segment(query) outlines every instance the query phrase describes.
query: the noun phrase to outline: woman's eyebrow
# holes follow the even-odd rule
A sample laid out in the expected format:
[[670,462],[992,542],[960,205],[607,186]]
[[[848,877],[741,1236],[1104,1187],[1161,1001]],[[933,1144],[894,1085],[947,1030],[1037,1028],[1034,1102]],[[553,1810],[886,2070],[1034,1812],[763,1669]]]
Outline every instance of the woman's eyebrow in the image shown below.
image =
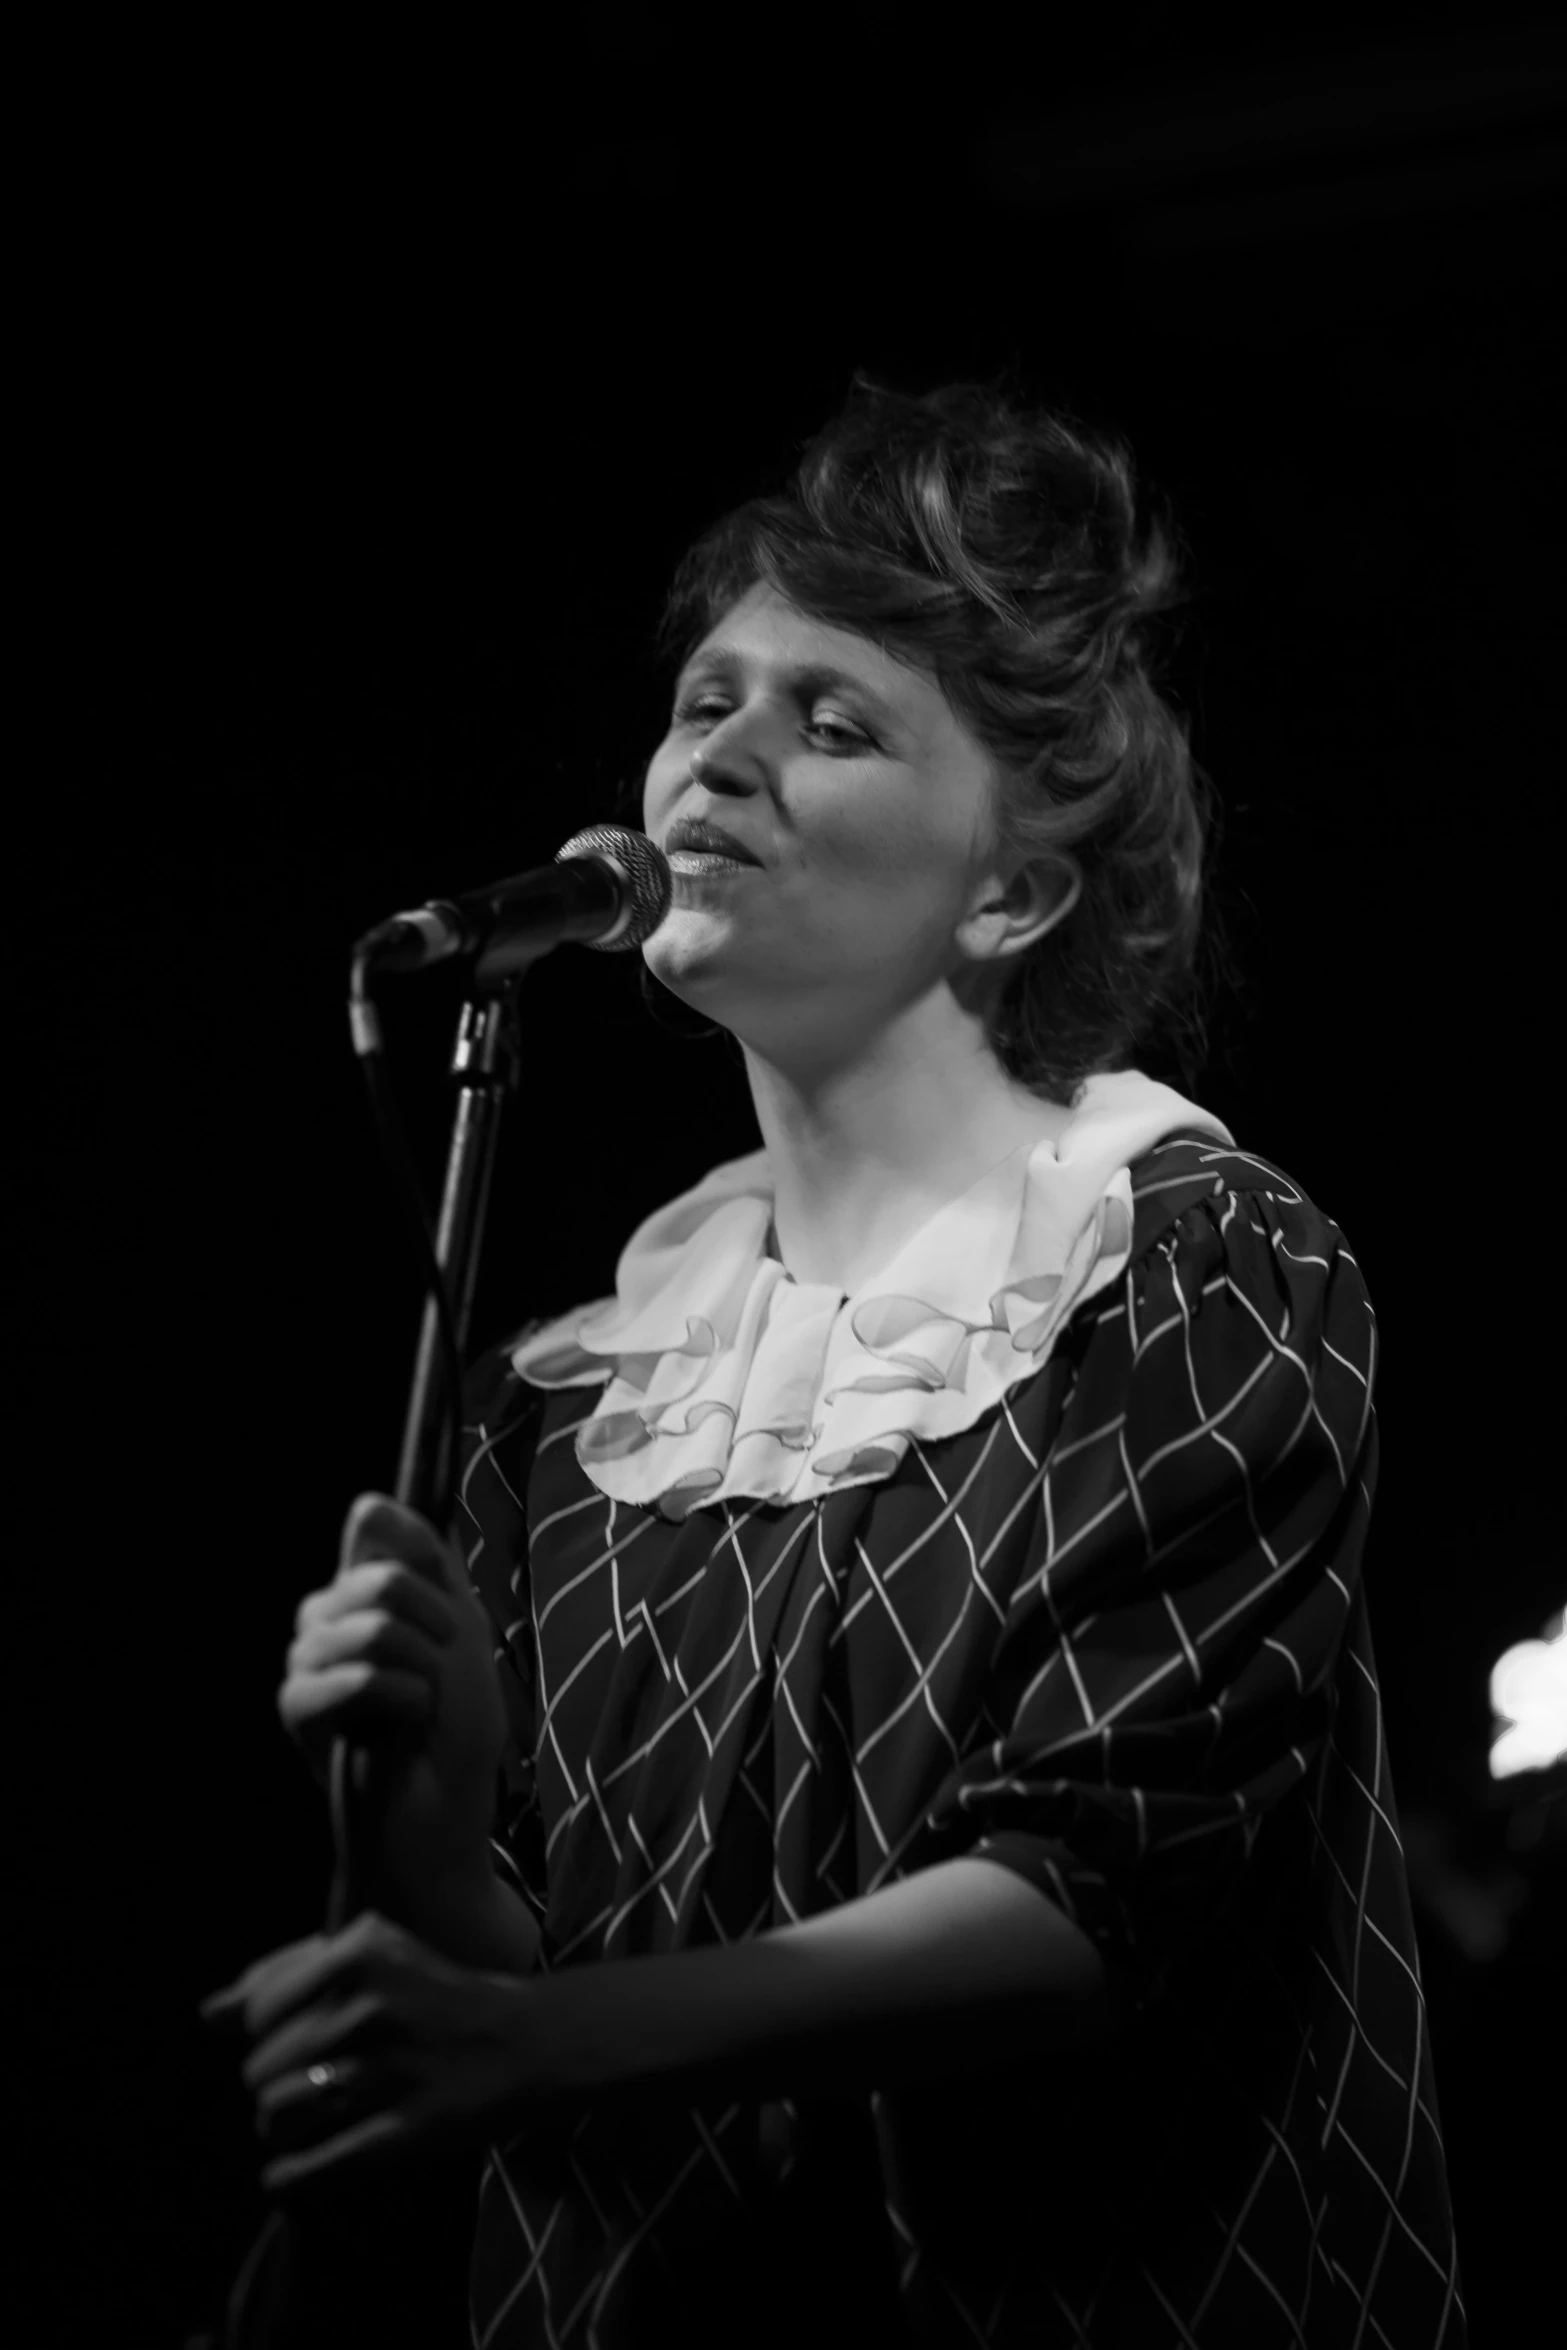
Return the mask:
[[[888,728],[898,725],[897,713],[874,688],[853,673],[825,662],[805,662],[784,670],[784,680],[798,692],[845,691],[857,698],[869,715]],[[744,657],[737,647],[716,644],[692,656],[680,673],[679,686],[684,687],[693,677],[705,671],[733,671],[744,667]]]

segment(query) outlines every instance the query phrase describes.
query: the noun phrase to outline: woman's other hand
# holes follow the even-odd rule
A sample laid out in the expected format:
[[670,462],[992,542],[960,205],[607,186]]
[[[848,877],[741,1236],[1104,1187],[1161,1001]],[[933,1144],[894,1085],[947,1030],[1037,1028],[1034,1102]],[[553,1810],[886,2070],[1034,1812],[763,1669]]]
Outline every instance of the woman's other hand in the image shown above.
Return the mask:
[[238,2027],[253,2044],[244,2069],[265,2151],[264,2185],[273,2192],[418,2154],[483,2142],[508,2115],[520,2123],[531,2106],[541,2117],[561,2094],[549,2068],[548,2037],[538,2027],[540,1987],[506,1974],[461,1967],[381,1915],[366,1911],[335,1936],[314,1936],[273,1953],[202,2004],[203,2019],[217,2027]]
[[369,1493],[357,1497],[345,1517],[337,1575],[301,1603],[277,1701],[280,1719],[322,1778],[332,1742],[339,1735],[378,1749],[390,1764],[383,1852],[391,1883],[424,1889],[468,1869],[488,1875],[488,1840],[507,1719],[494,1665],[494,1631],[458,1553],[425,1518],[385,1494]]

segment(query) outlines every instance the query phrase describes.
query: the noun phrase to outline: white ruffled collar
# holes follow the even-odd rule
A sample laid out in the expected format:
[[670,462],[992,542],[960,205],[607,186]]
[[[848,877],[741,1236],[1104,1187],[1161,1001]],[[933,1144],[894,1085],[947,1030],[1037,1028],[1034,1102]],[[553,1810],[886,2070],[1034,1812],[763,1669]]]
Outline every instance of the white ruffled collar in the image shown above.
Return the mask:
[[721,1164],[638,1226],[619,1258],[616,1293],[528,1332],[510,1355],[519,1376],[546,1390],[605,1383],[605,1392],[576,1431],[577,1456],[590,1481],[608,1496],[680,1520],[696,1507],[737,1499],[789,1504],[890,1476],[913,1440],[957,1435],[1042,1366],[1071,1311],[1111,1283],[1129,1258],[1134,1220],[1129,1164],[1172,1130],[1198,1126],[1233,1148],[1233,1138],[1215,1117],[1138,1071],[1089,1077],[1058,1140],[1023,1145],[921,1225],[884,1269],[851,1295],[795,1280],[767,1251],[774,1192],[766,1150]]

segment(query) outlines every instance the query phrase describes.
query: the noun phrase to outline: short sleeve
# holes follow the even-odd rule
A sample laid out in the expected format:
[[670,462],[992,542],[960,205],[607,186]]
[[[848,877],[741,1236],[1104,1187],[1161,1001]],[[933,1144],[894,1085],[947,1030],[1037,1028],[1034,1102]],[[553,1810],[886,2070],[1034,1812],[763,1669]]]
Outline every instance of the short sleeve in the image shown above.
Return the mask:
[[1301,1195],[1231,1189],[1187,1206],[1067,1334],[1074,1380],[1049,1450],[986,1693],[982,1729],[942,1786],[926,1824],[939,1846],[994,1858],[1033,1880],[1095,1941],[1122,2009],[1139,2010],[1157,1998],[1172,1967],[1239,1897],[1258,1839],[1313,1771],[1332,1723],[1336,1668],[1358,1579],[1374,1474],[1375,1323],[1359,1269],[1337,1230]]
[[510,1368],[510,1342],[480,1358],[465,1379],[458,1524],[470,1576],[491,1621],[496,1668],[509,1730],[499,1772],[492,1844],[498,1867],[542,1923],[547,1907],[544,1835],[536,1778],[536,1723],[537,1655],[528,1576],[527,1490],[547,1396],[522,1382]]

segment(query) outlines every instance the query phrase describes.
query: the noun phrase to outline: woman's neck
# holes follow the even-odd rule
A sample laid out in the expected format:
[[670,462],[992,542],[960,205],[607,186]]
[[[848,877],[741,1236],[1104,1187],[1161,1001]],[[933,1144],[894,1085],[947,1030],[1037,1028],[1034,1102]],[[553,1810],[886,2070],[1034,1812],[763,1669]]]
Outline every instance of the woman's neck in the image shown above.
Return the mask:
[[1073,1114],[1010,1080],[983,1040],[962,1039],[957,1051],[882,1035],[871,1049],[801,1077],[745,1047],[755,1111],[775,1182],[774,1226],[781,1261],[797,1281],[833,1287],[850,1294],[882,1269],[923,1223],[1022,1145],[1061,1137]]

